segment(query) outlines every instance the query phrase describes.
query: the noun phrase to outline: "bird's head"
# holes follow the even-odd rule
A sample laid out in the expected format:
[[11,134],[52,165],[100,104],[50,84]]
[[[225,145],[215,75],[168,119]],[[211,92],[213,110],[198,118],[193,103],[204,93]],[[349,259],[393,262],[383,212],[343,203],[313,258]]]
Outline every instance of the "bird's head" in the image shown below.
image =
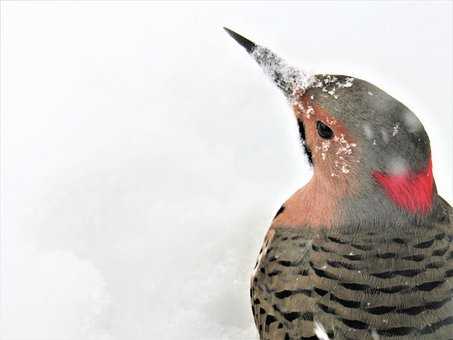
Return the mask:
[[266,48],[258,45],[230,30],[226,29],[229,34],[250,53],[272,80],[284,93],[293,109],[298,123],[302,144],[309,161],[314,169],[314,178],[321,189],[340,199],[345,197],[352,198],[355,204],[370,208],[370,204],[378,209],[401,211],[408,215],[422,216],[430,214],[436,189],[431,168],[431,156],[429,138],[417,116],[403,104],[382,90],[366,81],[343,75],[330,75],[326,74],[310,75],[299,69],[288,65],[285,61]]

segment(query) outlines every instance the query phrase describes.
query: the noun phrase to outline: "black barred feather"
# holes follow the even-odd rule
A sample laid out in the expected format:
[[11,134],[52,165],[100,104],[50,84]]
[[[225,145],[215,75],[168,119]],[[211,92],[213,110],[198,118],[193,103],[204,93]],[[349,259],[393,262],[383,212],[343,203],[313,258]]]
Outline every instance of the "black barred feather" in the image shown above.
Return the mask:
[[270,235],[264,244],[252,282],[251,293],[254,316],[261,340],[308,339],[318,339],[315,333],[315,321],[322,325],[330,339],[392,339],[453,339],[453,231],[449,225],[438,225],[429,227],[414,227],[404,230],[400,229],[380,234],[371,232],[323,231],[277,228]]

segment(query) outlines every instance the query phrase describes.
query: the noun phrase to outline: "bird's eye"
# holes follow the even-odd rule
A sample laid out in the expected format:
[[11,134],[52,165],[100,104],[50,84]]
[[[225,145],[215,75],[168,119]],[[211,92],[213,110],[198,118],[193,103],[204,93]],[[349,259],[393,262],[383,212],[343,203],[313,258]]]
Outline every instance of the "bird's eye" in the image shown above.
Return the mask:
[[331,128],[326,125],[322,122],[321,121],[317,121],[317,129],[319,136],[325,139],[331,139],[333,136],[333,132]]

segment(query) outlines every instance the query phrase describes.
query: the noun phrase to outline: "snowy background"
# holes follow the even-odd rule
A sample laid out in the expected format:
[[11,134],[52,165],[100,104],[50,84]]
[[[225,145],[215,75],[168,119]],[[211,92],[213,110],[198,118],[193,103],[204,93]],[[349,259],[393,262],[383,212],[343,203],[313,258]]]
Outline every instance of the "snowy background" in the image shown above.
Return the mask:
[[381,2],[302,3],[199,4],[143,2],[1,2],[1,172],[1,340],[139,340],[144,339],[255,340],[248,295],[248,278],[267,227],[280,204],[311,176],[300,147],[295,122],[284,98],[246,54],[221,28],[225,25],[276,51],[292,63],[315,72],[343,73],[367,79],[395,96],[417,113],[431,137],[435,174],[440,194],[453,203],[452,2],[408,3]]

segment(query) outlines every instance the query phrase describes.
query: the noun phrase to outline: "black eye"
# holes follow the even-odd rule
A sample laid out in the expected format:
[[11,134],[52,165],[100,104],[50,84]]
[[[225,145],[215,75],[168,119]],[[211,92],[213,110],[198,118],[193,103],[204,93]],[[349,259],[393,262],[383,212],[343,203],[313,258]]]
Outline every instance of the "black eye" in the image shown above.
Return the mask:
[[325,139],[331,139],[333,136],[333,132],[331,128],[326,125],[322,122],[321,121],[317,121],[317,129],[319,136]]

